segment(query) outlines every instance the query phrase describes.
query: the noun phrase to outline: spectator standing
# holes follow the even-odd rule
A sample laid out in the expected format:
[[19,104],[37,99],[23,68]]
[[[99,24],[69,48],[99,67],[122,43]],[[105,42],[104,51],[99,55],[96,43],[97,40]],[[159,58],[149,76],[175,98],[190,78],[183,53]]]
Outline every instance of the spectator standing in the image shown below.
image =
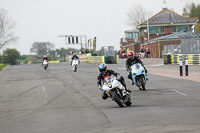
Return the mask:
[[127,55],[129,52],[129,47],[127,50]]

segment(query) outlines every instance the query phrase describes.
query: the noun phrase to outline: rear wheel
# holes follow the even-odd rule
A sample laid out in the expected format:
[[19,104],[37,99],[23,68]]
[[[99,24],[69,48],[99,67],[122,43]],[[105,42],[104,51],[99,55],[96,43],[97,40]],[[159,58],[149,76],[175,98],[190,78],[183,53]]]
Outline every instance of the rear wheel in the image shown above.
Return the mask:
[[142,77],[140,77],[139,80],[142,87],[143,92],[146,88],[145,87],[145,85],[144,78]]
[[119,96],[116,91],[117,90],[113,90],[112,92],[113,98],[117,104],[121,107],[125,107],[124,106],[122,99],[121,100]]

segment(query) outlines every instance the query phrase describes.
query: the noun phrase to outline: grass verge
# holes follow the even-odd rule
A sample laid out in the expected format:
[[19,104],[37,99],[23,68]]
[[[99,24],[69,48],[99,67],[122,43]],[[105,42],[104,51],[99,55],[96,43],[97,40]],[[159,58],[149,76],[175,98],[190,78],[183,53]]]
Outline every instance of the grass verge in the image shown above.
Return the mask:
[[0,71],[4,69],[3,68],[7,66],[7,64],[0,64]]

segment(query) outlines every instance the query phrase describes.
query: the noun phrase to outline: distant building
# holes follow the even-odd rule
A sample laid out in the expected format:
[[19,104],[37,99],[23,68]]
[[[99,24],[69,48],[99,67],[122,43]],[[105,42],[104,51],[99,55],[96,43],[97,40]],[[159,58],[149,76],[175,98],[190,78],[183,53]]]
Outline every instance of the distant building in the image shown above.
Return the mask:
[[[128,48],[133,51],[137,53],[142,48],[149,48],[151,56],[152,57],[156,58],[158,57],[162,57],[162,52],[164,45],[175,45],[180,44],[180,39],[175,33],[181,34],[182,31],[187,32],[194,32],[195,26],[199,19],[196,17],[191,18],[182,16],[166,8],[166,3],[164,0],[163,4],[164,6],[163,10],[137,26],[137,30],[139,31],[138,35],[139,35],[137,42],[137,43],[132,43],[131,45],[131,40],[127,39],[125,39],[126,43],[122,43],[122,40],[120,43],[120,48]],[[126,35],[128,35],[129,31],[125,31]],[[162,39],[160,39],[164,36],[167,36]],[[170,35],[173,34],[171,39]],[[161,40],[162,42],[162,47],[161,44]],[[157,42],[157,43],[154,42],[158,41]],[[139,45],[139,46],[136,45],[140,44]],[[133,42],[133,38],[132,41]]]
[[128,47],[130,50],[134,50],[136,46],[137,47],[140,47],[139,42],[138,44],[139,38],[139,31],[137,30],[128,30],[124,32],[124,38],[121,38],[120,43],[120,50],[122,51],[124,49],[126,50]]
[[198,20],[198,18],[190,18],[179,15],[174,12],[167,9],[163,9],[162,11],[150,18],[146,21],[137,26],[138,31],[139,29],[140,35],[140,42],[143,43],[147,42],[152,39],[161,36],[163,36],[178,32],[183,31],[187,31],[187,32],[191,31],[192,32],[196,23]]

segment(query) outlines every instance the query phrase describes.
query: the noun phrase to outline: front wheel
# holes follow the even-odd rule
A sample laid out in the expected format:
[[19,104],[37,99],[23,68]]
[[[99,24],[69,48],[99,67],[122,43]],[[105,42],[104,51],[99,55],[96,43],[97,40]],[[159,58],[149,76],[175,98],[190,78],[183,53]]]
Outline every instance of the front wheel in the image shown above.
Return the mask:
[[121,107],[124,107],[123,101],[122,100],[117,93],[116,90],[113,90],[112,93],[114,101]]
[[128,95],[126,96],[128,100],[124,103],[126,104],[124,105],[129,106],[132,104],[131,99],[132,98]]
[[77,65],[75,65],[75,72],[77,72]]
[[44,65],[44,70],[48,69],[47,68],[47,65]]
[[142,87],[143,92],[145,90],[146,90],[144,78],[142,77],[140,77],[139,80]]
[[73,67],[73,71],[76,72],[77,72],[77,66],[75,64]]

